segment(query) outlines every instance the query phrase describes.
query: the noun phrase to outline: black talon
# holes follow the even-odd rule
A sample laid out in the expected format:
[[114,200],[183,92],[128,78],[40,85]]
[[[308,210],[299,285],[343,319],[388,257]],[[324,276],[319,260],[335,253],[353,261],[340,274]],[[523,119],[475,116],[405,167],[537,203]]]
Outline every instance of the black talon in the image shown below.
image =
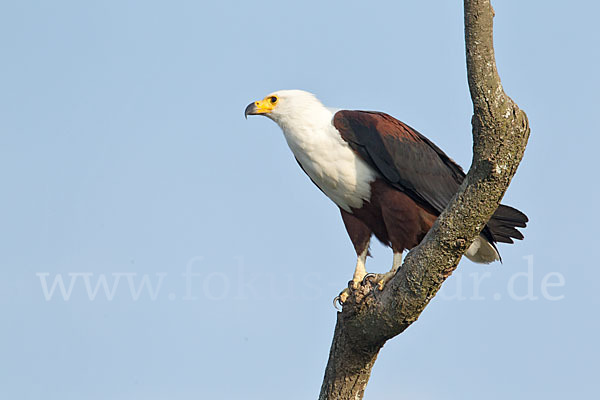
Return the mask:
[[376,279],[377,275],[376,273],[367,273],[363,278],[363,279],[361,283],[363,286],[370,278],[375,277]]
[[333,305],[336,310],[341,311],[341,310],[342,309],[338,308],[338,304],[343,307],[343,301],[342,303],[341,298],[339,295],[335,297],[333,301]]

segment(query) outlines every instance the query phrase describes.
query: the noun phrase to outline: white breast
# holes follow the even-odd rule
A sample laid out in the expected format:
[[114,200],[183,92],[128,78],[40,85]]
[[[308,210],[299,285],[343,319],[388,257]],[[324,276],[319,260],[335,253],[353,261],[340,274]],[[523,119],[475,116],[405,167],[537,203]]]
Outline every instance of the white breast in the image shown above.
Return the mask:
[[280,124],[288,144],[293,153],[305,171],[319,188],[333,201],[344,210],[351,212],[351,208],[361,208],[364,201],[370,200],[371,182],[377,178],[377,172],[355,154],[348,144],[342,139],[339,133],[332,123],[333,113],[325,108],[322,116],[311,115],[311,124],[304,123],[298,124]]

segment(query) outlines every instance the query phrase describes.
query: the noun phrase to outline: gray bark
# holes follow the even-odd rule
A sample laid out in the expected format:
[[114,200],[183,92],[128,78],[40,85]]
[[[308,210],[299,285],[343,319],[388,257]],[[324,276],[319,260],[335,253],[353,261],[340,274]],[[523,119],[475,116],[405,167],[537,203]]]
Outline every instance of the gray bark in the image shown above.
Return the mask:
[[498,206],[512,179],[522,158],[530,132],[526,115],[503,90],[496,66],[493,45],[493,10],[489,0],[464,0],[465,37],[468,81],[473,105],[473,160],[465,180],[457,193],[421,243],[409,252],[400,270],[381,292],[367,283],[352,292],[338,315],[332,344],[319,399],[323,400],[362,399],[374,364],[379,351],[386,341],[400,334],[417,319],[429,302],[436,294],[445,280],[456,268],[464,252],[481,231]]

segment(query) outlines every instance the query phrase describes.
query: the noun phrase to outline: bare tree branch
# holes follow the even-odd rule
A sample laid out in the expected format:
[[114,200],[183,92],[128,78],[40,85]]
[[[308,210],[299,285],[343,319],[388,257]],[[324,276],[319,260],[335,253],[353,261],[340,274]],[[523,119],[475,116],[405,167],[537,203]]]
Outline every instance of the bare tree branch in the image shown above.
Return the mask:
[[472,121],[474,146],[472,165],[461,187],[419,246],[409,252],[402,267],[393,279],[381,291],[366,284],[354,291],[350,285],[350,296],[344,304],[343,311],[338,313],[336,328],[319,400],[362,399],[373,366],[379,351],[386,341],[402,332],[417,319],[429,302],[436,294],[445,280],[456,268],[464,252],[479,234],[498,206],[511,181],[523,156],[529,135],[529,128],[526,114],[504,93],[496,67],[493,46],[493,10],[489,0],[464,0],[465,35],[468,79],[474,110]]

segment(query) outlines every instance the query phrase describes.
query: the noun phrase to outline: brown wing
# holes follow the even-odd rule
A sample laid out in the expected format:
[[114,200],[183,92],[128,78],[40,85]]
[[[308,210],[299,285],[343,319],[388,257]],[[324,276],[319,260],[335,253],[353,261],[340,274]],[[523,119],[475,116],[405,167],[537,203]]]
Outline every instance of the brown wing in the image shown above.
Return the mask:
[[[351,147],[358,154],[384,177],[389,184],[413,198],[416,202],[438,214],[445,208],[457,191],[466,175],[461,167],[457,164],[432,142],[416,130],[385,113],[375,112],[342,110],[335,113],[333,122],[343,138]],[[525,214],[509,206],[500,205],[482,232],[491,243],[498,242],[512,243],[514,239],[522,239],[523,235],[515,228],[526,226],[528,219]]]
[[336,113],[333,122],[343,138],[362,158],[374,168],[394,187],[404,192],[420,204],[439,213],[443,210],[457,191],[465,176],[463,170],[439,148],[424,136],[409,126],[385,113],[343,110]]

